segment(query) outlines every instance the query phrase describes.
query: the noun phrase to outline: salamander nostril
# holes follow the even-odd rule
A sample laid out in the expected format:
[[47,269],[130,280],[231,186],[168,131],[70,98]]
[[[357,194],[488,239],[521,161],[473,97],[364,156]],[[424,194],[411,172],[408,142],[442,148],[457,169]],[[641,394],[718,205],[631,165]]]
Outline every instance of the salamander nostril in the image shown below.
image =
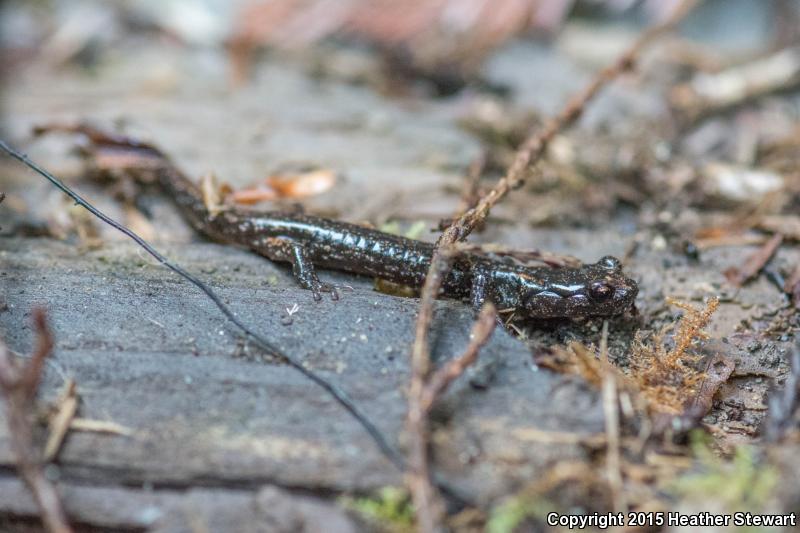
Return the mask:
[[604,302],[610,300],[614,295],[616,289],[605,281],[597,281],[592,283],[589,289],[589,296],[594,300],[598,302]]

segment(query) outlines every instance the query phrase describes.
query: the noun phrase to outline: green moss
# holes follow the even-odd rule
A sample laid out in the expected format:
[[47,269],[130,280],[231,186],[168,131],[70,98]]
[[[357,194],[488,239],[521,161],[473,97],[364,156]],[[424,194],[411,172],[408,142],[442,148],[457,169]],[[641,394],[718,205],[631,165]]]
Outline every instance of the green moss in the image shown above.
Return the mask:
[[[732,459],[726,460],[714,455],[706,440],[698,433],[692,436],[692,449],[699,467],[692,472],[684,474],[669,484],[668,490],[682,501],[700,503],[706,508],[715,503],[727,512],[747,511],[756,513],[767,511],[767,505],[773,498],[779,478],[777,470],[772,466],[759,461],[756,452],[751,446],[738,447]],[[739,528],[738,531],[757,531],[751,528]]]
[[392,221],[384,224],[378,228],[382,231],[392,234],[401,236],[412,239],[418,239],[423,233],[428,225],[423,221],[416,221],[404,231],[403,230],[400,223],[396,221]]
[[548,512],[553,511],[553,505],[545,499],[532,499],[525,495],[519,495],[508,500],[493,508],[486,526],[487,533],[513,533],[526,519],[533,518],[542,518],[546,516]]
[[413,531],[414,517],[412,505],[408,494],[404,489],[396,487],[383,487],[375,497],[353,498],[342,498],[342,504],[360,515],[366,520],[373,523],[382,529],[394,533],[404,533]]

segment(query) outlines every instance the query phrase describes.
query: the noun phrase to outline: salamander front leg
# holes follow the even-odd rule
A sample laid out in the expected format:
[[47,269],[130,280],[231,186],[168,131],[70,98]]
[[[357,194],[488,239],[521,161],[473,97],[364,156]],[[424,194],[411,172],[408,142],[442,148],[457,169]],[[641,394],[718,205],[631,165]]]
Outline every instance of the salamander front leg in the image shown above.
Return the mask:
[[330,292],[332,300],[338,300],[339,296],[335,286],[320,281],[317,275],[316,270],[306,250],[301,244],[291,242],[292,252],[291,261],[293,268],[293,274],[303,288],[311,290],[314,298],[317,301],[321,300],[321,292]]
[[305,248],[300,244],[290,239],[282,238],[270,238],[268,244],[269,251],[265,255],[274,260],[287,261],[292,264],[293,275],[302,287],[312,291],[313,296],[316,301],[321,300],[321,293],[326,292],[331,293],[331,300],[339,300],[338,289],[331,284],[320,281],[314,265]]

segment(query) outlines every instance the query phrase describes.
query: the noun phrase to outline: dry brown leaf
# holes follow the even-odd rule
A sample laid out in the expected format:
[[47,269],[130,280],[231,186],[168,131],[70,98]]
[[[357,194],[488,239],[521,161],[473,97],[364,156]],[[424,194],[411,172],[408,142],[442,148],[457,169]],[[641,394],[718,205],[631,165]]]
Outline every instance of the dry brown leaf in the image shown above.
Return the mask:
[[776,234],[760,248],[755,252],[746,258],[741,267],[732,267],[726,270],[724,273],[729,282],[736,286],[741,286],[747,281],[754,277],[760,272],[773,256],[783,241],[783,234]]
[[327,191],[333,187],[337,180],[336,174],[332,170],[326,169],[317,169],[309,171],[283,175],[274,175],[267,178],[267,184],[277,191],[280,196],[291,199],[297,199],[321,194]]

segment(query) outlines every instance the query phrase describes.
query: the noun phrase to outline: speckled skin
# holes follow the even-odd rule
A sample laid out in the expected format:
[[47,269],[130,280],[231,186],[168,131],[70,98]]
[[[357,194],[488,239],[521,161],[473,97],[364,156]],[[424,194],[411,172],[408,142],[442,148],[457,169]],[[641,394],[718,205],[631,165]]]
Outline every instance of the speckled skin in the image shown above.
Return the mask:
[[[197,187],[171,166],[158,171],[158,181],[197,230],[218,241],[239,244],[273,260],[292,263],[295,276],[302,286],[313,291],[315,298],[322,292],[330,292],[336,297],[335,288],[318,280],[314,267],[318,266],[377,277],[401,284],[422,287],[433,253],[433,245],[352,224],[299,214],[251,212],[230,210],[212,216],[207,210]],[[470,253],[458,256],[442,287],[442,295],[457,298],[470,298],[474,307],[479,307],[487,298],[500,309],[514,309],[520,314],[534,318],[571,317],[619,314],[632,306],[638,290],[637,283],[623,275],[619,261],[610,256],[579,268],[528,267],[512,260]]]

